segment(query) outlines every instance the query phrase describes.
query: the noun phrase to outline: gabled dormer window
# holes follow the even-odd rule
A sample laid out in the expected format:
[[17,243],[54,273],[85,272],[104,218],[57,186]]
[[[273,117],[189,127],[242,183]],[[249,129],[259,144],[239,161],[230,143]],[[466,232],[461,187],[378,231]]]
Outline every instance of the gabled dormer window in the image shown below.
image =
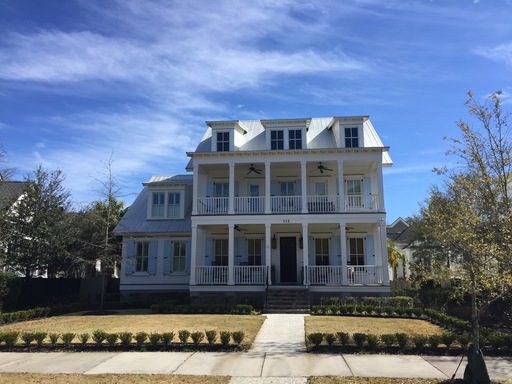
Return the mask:
[[302,149],[302,131],[300,130],[295,130],[291,129],[293,130],[289,130],[289,149]]
[[150,197],[150,204],[148,212],[148,218],[153,219],[178,218],[182,218],[184,213],[182,203],[183,199],[182,195],[183,191],[179,190],[173,191],[152,191]]
[[226,152],[230,150],[230,136],[229,132],[223,131],[219,132],[216,132],[216,138],[217,152]]
[[274,150],[280,150],[284,149],[284,131],[282,130],[272,130],[271,133],[271,149]]
[[351,127],[349,128],[345,128],[345,147],[348,148],[355,148],[359,147],[359,141],[358,128],[356,127]]

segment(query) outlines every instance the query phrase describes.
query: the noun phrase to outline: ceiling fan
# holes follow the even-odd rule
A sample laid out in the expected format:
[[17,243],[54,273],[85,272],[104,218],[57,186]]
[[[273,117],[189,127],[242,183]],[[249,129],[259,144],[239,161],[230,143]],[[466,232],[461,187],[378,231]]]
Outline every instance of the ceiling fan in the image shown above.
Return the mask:
[[239,227],[238,225],[235,225],[234,228],[236,231],[245,233],[247,230],[244,228]]
[[252,163],[248,169],[247,175],[248,174],[249,174],[253,172],[257,174],[261,174],[262,170],[260,169],[256,169]]
[[317,167],[322,175],[324,172],[325,171],[332,171],[332,169],[327,167],[326,166],[321,163],[323,162],[319,162],[319,165]]

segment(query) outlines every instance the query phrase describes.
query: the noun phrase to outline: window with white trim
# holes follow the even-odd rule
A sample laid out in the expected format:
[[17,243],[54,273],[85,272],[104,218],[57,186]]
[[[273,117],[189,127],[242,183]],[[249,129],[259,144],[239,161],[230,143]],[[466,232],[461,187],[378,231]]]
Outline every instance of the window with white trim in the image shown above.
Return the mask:
[[295,182],[280,182],[280,195],[283,196],[294,196],[295,194]]
[[364,241],[364,238],[358,237],[354,238],[349,238],[349,256],[348,265],[356,266],[365,265]]
[[225,152],[230,150],[230,133],[228,132],[223,131],[221,132],[217,132],[216,134],[216,138],[217,152]]
[[329,265],[329,239],[327,238],[316,238],[315,241],[315,257],[316,265],[320,266],[325,265]]
[[154,218],[161,218],[165,217],[165,192],[153,192],[152,195],[152,199],[151,216]]
[[135,272],[148,272],[149,250],[149,241],[136,241],[135,268]]
[[172,255],[173,261],[173,269],[172,267],[173,272],[185,272],[186,266],[186,241],[173,241]]
[[345,128],[345,147],[348,148],[355,148],[359,147],[359,141],[358,128],[356,127],[351,127],[349,128]]
[[220,182],[215,182],[214,185],[214,197],[228,197],[229,195],[229,183],[223,183],[225,182],[219,183]]
[[299,130],[295,130],[291,129],[288,133],[289,133],[289,149],[302,149],[302,132],[299,128]]
[[217,266],[227,266],[228,264],[228,239],[215,239],[214,242],[214,265]]
[[271,150],[280,150],[284,149],[284,131],[282,130],[273,130],[269,133],[271,133]]
[[180,201],[180,194],[179,190],[174,192],[169,192],[168,194],[167,213],[167,217],[170,218],[176,218],[181,216]]
[[262,252],[262,240],[260,239],[247,239],[248,249],[248,265],[253,266],[260,266],[261,264]]

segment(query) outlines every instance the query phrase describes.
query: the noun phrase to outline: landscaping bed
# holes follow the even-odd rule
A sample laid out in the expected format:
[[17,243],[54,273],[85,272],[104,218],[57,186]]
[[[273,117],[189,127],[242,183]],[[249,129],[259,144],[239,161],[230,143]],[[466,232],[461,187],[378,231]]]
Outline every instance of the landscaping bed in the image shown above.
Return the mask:
[[11,373],[2,373],[0,376],[0,384],[66,384],[70,383],[79,384],[172,384],[228,384],[229,378],[225,376],[199,376],[177,375],[167,375],[155,374],[151,375],[131,374],[109,374],[95,375],[73,374],[45,374]]

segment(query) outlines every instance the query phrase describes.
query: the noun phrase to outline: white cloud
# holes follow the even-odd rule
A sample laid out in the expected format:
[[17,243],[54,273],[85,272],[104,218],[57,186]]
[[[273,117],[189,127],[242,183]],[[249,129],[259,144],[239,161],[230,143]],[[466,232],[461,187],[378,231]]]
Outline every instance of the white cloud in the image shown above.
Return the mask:
[[512,66],[512,43],[507,43],[489,47],[481,47],[475,50],[474,52],[479,55],[484,57],[498,62],[502,62],[509,66]]

